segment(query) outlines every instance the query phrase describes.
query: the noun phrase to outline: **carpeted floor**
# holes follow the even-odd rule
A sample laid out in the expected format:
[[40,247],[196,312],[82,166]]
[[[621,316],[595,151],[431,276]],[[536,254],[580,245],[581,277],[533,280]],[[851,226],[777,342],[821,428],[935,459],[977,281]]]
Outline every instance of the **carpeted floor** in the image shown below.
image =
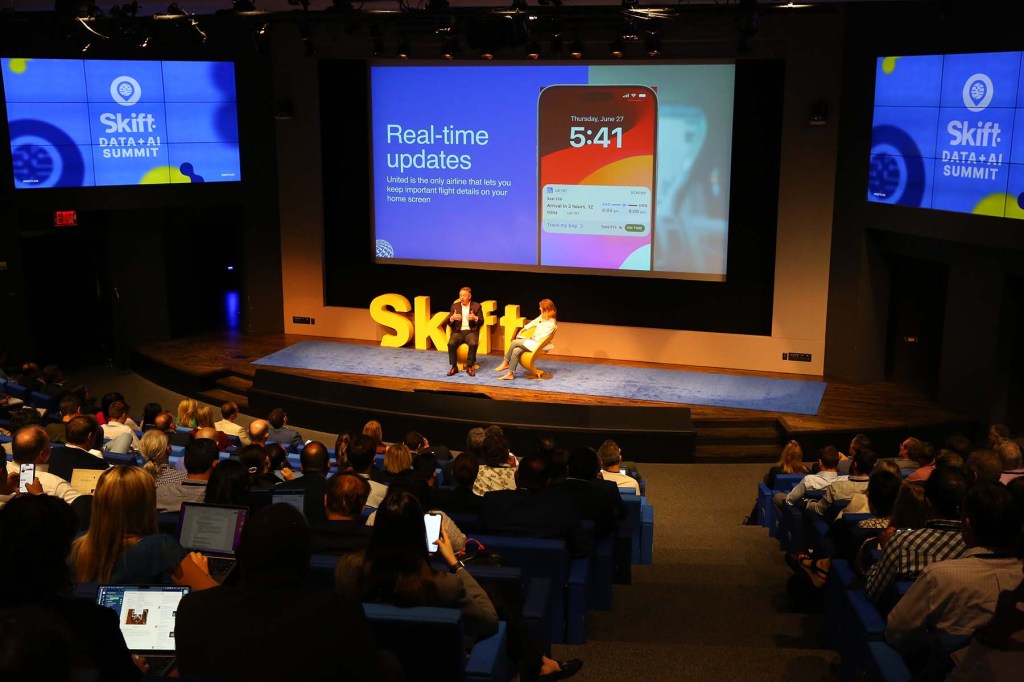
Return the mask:
[[[783,591],[789,573],[776,544],[761,527],[739,525],[753,505],[756,485],[767,467],[762,464],[643,464],[649,502],[655,506],[654,565],[633,567],[633,585],[615,587],[613,611],[588,613],[588,644],[576,646],[555,645],[555,658],[582,658],[586,665],[574,679],[583,682],[617,682],[628,680],[726,682],[754,680],[797,682],[832,679],[830,665],[837,659],[834,653],[819,648],[820,617],[791,612]],[[180,396],[131,373],[118,373],[105,368],[76,374],[98,397],[110,390],[120,390],[136,411],[152,400],[174,411]],[[303,429],[299,415],[292,425],[307,437],[333,444],[335,435]],[[239,422],[248,423],[252,417],[243,416]]]
[[443,354],[435,350],[426,351],[315,341],[303,341],[260,359],[252,364],[404,378],[429,379],[455,384],[466,383],[498,385],[514,388],[520,386],[557,393],[600,396],[813,415],[817,413],[826,385],[822,382],[737,375],[558,361],[542,358],[537,366],[554,377],[548,381],[501,381],[493,370],[498,364],[498,359],[482,358],[481,369],[475,378],[460,372],[451,378],[444,375],[447,365]]

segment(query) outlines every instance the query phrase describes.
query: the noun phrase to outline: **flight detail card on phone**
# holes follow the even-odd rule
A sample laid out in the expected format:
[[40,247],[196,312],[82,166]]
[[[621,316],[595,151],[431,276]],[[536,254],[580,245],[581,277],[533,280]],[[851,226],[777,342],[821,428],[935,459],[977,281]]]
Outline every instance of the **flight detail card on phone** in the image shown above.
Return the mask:
[[617,235],[631,237],[649,237],[651,209],[651,192],[647,187],[575,185],[545,185],[543,195],[543,218],[545,231],[554,233],[592,235]]

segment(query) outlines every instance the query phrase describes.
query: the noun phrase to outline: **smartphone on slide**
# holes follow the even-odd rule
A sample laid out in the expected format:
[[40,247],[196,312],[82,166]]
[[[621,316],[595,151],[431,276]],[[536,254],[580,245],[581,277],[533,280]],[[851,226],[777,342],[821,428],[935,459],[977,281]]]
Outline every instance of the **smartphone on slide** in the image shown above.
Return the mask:
[[655,89],[644,85],[553,85],[542,89],[538,102],[538,265],[641,271],[651,271],[653,261],[658,101]]
[[424,514],[424,522],[426,529],[426,541],[428,553],[433,554],[438,551],[436,544],[440,536],[442,518],[440,514],[434,513]]

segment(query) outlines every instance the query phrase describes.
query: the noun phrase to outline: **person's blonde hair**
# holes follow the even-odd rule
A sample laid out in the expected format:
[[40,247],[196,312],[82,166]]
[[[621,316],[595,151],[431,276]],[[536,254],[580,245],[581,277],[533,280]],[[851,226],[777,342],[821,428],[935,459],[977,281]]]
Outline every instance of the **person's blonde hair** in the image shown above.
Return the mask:
[[549,312],[551,317],[557,317],[557,310],[554,303],[551,299],[542,299],[539,303],[539,307],[541,311]]
[[380,423],[372,419],[365,424],[362,430],[362,434],[369,436],[379,445],[383,440],[382,431],[382,427]]
[[118,559],[124,551],[144,537],[158,533],[155,484],[153,477],[139,467],[117,465],[103,472],[97,482],[93,497],[91,517],[88,532],[74,542],[71,553],[77,582],[109,582]]
[[206,405],[200,405],[196,411],[196,416],[197,428],[202,427],[206,427],[215,428],[215,421],[213,408]]
[[167,448],[169,440],[168,436],[164,433],[156,429],[151,429],[144,434],[140,440],[139,450],[146,461],[143,468],[155,478],[159,473],[161,466],[168,464],[168,455]]
[[393,444],[388,447],[385,453],[383,462],[384,470],[392,474],[397,474],[412,468],[412,459],[410,450],[404,443],[399,442]]
[[803,463],[803,452],[801,447],[798,442],[794,440],[790,440],[786,444],[780,454],[779,460],[776,465],[781,467],[781,473],[805,473],[807,470]]
[[195,426],[195,420],[197,411],[199,404],[195,399],[185,398],[179,402],[176,420],[177,425],[182,427],[191,428]]

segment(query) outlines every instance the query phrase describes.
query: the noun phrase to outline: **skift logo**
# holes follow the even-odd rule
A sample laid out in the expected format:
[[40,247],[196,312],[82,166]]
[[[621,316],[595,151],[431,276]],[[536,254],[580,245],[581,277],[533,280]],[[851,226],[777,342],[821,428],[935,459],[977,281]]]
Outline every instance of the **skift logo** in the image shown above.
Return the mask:
[[963,90],[963,101],[965,106],[969,111],[977,113],[982,111],[988,107],[993,97],[994,91],[992,81],[986,74],[980,73],[976,73],[968,78],[965,83]]
[[133,106],[140,100],[142,92],[139,83],[133,78],[129,76],[119,76],[112,81],[110,88],[110,93],[114,101],[121,106]]

